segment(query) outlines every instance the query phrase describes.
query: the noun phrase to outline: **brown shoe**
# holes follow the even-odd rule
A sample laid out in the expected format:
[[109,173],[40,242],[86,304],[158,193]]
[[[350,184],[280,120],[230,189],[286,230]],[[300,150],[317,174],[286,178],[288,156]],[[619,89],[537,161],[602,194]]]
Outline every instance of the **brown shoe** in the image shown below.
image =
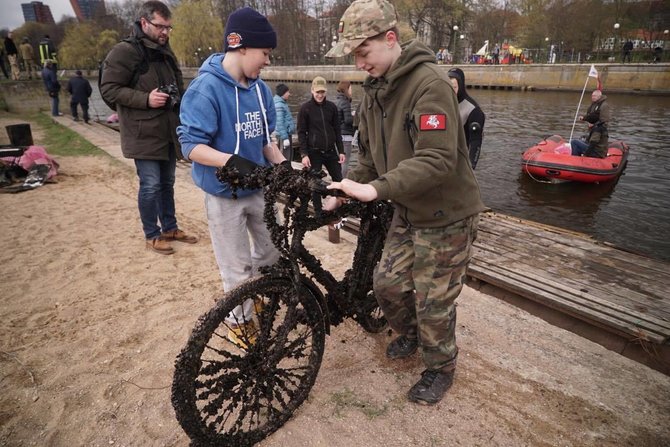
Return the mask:
[[159,238],[151,239],[146,240],[146,248],[150,249],[160,254],[169,255],[174,253],[174,249],[170,245],[168,241],[160,237]]
[[167,241],[177,241],[191,244],[195,244],[198,240],[198,238],[194,236],[188,235],[183,231],[179,229],[171,231],[162,233],[162,238]]

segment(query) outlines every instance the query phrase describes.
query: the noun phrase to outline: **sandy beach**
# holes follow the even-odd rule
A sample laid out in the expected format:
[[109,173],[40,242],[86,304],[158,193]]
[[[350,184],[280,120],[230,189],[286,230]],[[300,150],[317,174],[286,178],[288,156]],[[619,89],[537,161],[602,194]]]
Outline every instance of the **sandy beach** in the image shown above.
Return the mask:
[[[188,165],[179,164],[175,197],[180,228],[201,237],[198,245],[174,244],[176,254],[164,257],[145,249],[136,203],[137,181],[132,168],[103,153],[99,156],[57,157],[62,168],[56,182],[19,194],[0,194],[0,224],[4,233],[0,245],[0,446],[187,446],[189,441],[177,422],[169,399],[174,362],[197,318],[224,295],[209,239],[202,194],[191,182]],[[351,320],[334,328],[327,340],[323,363],[311,395],[284,427],[259,445],[263,446],[670,446],[670,378],[482,292],[466,287],[458,300],[458,338],[460,357],[454,385],[444,400],[432,408],[409,403],[404,395],[423,369],[418,357],[393,362],[383,355],[391,334],[367,334]],[[329,244],[325,228],[308,236],[307,244],[337,277],[343,273],[354,251],[353,236],[344,235],[341,244]],[[5,112],[0,115],[1,127],[21,121]],[[40,145],[41,130],[33,123],[33,138]],[[3,130],[0,143],[9,142]]]

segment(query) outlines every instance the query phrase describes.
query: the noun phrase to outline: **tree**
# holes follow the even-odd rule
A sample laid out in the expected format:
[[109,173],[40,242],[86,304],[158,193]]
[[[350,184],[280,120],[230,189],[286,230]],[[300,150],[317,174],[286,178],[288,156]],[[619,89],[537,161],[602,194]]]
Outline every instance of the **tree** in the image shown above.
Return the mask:
[[210,0],[201,0],[199,1],[183,1],[173,12],[172,23],[174,30],[170,36],[170,45],[182,65],[199,66],[210,53],[222,51],[222,38],[225,29],[219,17],[212,15],[213,5]]
[[90,21],[85,23],[71,25],[66,28],[65,37],[62,42],[58,52],[59,66],[66,68],[95,69],[98,65],[99,59],[97,53],[98,34],[97,30]]

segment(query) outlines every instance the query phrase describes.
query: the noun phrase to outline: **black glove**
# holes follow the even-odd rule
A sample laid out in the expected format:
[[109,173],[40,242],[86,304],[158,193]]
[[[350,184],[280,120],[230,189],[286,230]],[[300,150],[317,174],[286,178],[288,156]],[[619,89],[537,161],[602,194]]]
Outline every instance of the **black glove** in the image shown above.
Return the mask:
[[226,163],[225,166],[227,168],[236,169],[240,177],[243,177],[252,173],[256,168],[260,167],[260,166],[249,160],[234,154],[233,154]]

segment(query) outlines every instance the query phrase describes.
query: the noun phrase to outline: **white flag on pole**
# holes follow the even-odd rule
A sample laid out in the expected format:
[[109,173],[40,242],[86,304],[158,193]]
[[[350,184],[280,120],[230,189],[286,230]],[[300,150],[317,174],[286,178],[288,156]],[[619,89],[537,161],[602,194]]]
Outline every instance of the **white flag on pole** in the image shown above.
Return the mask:
[[591,77],[597,78],[598,76],[598,72],[593,64],[592,63],[588,76]]

